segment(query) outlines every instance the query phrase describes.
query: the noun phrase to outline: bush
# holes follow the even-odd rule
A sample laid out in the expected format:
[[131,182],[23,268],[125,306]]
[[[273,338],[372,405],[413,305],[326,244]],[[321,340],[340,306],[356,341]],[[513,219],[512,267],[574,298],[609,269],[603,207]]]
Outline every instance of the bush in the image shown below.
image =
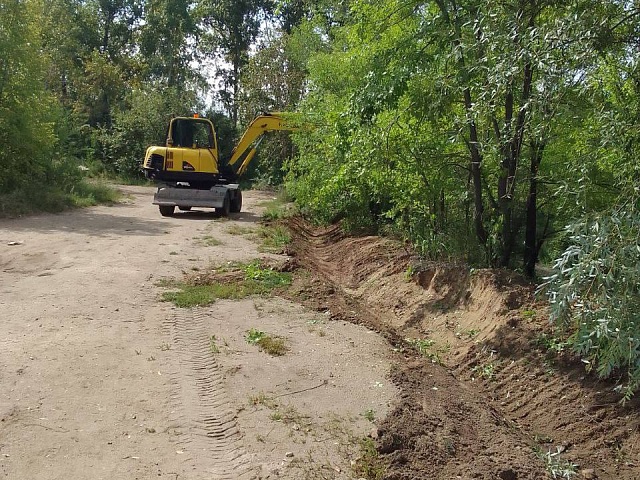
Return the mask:
[[575,353],[582,357],[589,370],[594,370],[602,379],[620,375],[619,390],[623,392],[625,400],[629,399],[640,386],[640,323],[637,318],[640,307],[640,215],[637,200],[613,209],[605,215],[586,219],[567,228],[571,244],[555,262],[553,274],[543,286],[550,300],[552,321],[569,335],[569,344]]

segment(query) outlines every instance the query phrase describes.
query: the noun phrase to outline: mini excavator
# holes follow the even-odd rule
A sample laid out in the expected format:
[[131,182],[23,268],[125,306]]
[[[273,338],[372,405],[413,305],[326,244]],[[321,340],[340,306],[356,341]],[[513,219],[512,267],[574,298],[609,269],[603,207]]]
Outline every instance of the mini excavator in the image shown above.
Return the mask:
[[158,183],[158,188],[152,203],[158,205],[161,216],[172,216],[176,208],[187,211],[194,207],[203,207],[214,208],[219,215],[228,216],[230,212],[240,212],[242,207],[242,194],[237,180],[247,169],[265,133],[273,131],[291,131],[297,129],[287,124],[281,113],[262,113],[253,119],[232,152],[231,157],[226,164],[221,163],[214,125],[209,119],[197,117],[172,117],[167,129],[166,142],[165,146],[151,146],[146,151],[143,166],[145,177]]

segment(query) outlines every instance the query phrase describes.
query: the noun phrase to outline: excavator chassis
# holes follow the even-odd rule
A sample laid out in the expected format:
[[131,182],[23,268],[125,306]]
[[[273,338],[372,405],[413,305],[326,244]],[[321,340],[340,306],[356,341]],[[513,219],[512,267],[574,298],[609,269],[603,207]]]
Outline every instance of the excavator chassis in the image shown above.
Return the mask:
[[237,190],[240,185],[234,184],[220,186],[215,186],[208,190],[204,190],[189,188],[163,186],[159,187],[154,197],[153,204],[158,205],[184,207],[196,207],[223,208],[225,197],[230,193],[229,190]]
[[192,207],[200,207],[215,208],[217,212],[225,216],[232,212],[239,212],[242,204],[242,196],[238,184],[215,185],[209,189],[196,189],[187,187],[175,186],[159,186],[154,196],[153,204],[158,205],[163,216],[171,216],[176,206],[182,210],[188,210]]

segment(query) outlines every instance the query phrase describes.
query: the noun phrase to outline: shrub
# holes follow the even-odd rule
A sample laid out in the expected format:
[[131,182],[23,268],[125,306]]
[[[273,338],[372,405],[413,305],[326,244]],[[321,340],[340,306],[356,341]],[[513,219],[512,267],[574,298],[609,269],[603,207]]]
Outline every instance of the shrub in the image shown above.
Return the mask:
[[594,370],[602,379],[620,375],[621,382],[618,388],[623,392],[625,401],[640,387],[640,323],[637,316],[640,309],[640,217],[637,200],[615,208],[606,215],[586,219],[567,228],[569,233],[570,244],[554,264],[554,272],[543,286],[551,304],[551,320],[569,334],[569,345],[585,362],[588,370]]

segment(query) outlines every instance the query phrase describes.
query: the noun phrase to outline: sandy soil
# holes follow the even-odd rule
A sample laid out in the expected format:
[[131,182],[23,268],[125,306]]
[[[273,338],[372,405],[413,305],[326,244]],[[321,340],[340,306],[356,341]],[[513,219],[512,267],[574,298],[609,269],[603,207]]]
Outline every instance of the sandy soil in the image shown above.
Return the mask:
[[[184,310],[159,301],[158,280],[212,264],[254,259],[261,256],[250,239],[227,231],[232,224],[254,229],[267,193],[246,192],[244,212],[224,221],[210,213],[190,212],[163,219],[150,203],[153,188],[123,187],[130,199],[123,204],[66,213],[0,221],[0,382],[0,477],[11,479],[119,479],[352,478],[351,465],[359,455],[358,439],[373,431],[372,417],[382,422],[399,391],[390,378],[392,347],[378,334],[346,321],[328,321],[329,315],[308,310],[296,303],[276,297],[219,302],[210,307]],[[286,338],[291,351],[282,357],[270,357],[245,341],[245,332],[253,327]],[[222,243],[207,247],[212,237]]]

